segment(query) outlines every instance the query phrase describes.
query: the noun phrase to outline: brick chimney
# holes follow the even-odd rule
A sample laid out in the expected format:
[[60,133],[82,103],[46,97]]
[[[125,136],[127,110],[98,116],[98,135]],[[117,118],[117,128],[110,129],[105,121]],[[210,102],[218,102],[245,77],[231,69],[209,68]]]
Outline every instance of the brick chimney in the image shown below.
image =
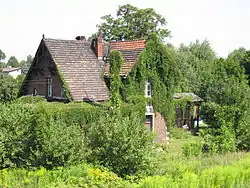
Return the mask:
[[103,57],[103,41],[101,36],[97,36],[99,37],[92,39],[91,48],[94,52],[98,58],[98,59],[102,59]]
[[102,37],[100,36],[98,36],[96,40],[96,54],[98,58],[98,59],[102,59],[103,55],[103,44]]

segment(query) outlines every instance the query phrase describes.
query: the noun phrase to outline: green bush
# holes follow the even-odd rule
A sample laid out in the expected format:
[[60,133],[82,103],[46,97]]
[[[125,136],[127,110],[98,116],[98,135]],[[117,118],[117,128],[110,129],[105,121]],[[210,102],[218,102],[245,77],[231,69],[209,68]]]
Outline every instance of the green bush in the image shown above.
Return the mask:
[[233,132],[230,128],[226,126],[222,126],[221,128],[214,129],[210,129],[203,131],[201,135],[203,136],[204,143],[203,150],[204,153],[221,153],[232,152],[236,150],[236,145],[235,136]]
[[34,115],[32,108],[27,108],[22,105],[16,104],[11,104],[5,105],[1,104],[0,107],[0,136],[0,168],[4,168],[8,167],[19,166],[24,163],[27,158],[29,154],[25,153],[25,149],[30,140],[29,140],[32,135],[30,131],[31,126],[33,125]]
[[54,170],[47,170],[44,168],[38,169],[34,171],[29,171],[22,169],[5,169],[0,171],[0,187],[10,188],[23,187],[30,187],[59,188],[67,187],[68,188],[76,188],[81,187],[85,188],[94,187],[92,188],[102,187],[119,188],[130,187],[128,182],[123,180],[113,173],[106,170],[102,170],[85,164],[80,164],[82,165],[73,166],[66,168],[58,168]]
[[54,119],[46,113],[46,110],[40,106],[39,110],[33,107],[19,104],[12,104],[10,105],[2,105],[0,109],[0,116],[1,120],[0,125],[0,130],[1,134],[0,141],[1,155],[0,153],[1,160],[0,167],[2,168],[15,166],[20,167],[36,167],[43,166],[50,169],[57,166],[73,165],[81,162],[84,160],[87,153],[86,144],[84,137],[83,130],[75,123],[68,124],[59,117]]
[[40,102],[45,101],[47,100],[41,96],[23,96],[17,99],[16,100],[17,103],[20,103],[27,104],[25,103],[32,104]]
[[87,154],[86,141],[84,136],[86,125],[95,121],[102,111],[101,109],[87,104],[67,104],[55,103],[39,102],[35,104],[29,104],[17,103],[0,106],[0,116],[1,120],[0,125],[0,168],[13,167],[20,167],[29,168],[43,166],[50,169],[57,166],[73,165],[82,162],[85,158]]
[[102,117],[100,121],[95,123],[91,124],[89,129],[87,133],[88,146],[91,150],[91,154],[89,157],[89,162],[96,162],[110,169],[114,172],[121,176],[130,175],[134,175],[142,173],[146,174],[150,172],[153,165],[152,157],[154,152],[154,145],[153,143],[154,137],[138,119],[136,116],[127,117],[123,118],[116,116],[111,117],[107,116],[108,117]]
[[79,164],[87,159],[91,162],[95,162],[107,167],[122,176],[137,174],[149,174],[154,166],[152,161],[154,150],[154,138],[144,125],[142,116],[133,116],[133,114],[127,111],[122,115],[116,116],[103,115],[108,112],[108,109],[101,106],[95,106],[84,103],[71,103],[67,104],[59,103],[40,102],[33,104],[27,104],[19,103],[4,105],[0,106],[0,119],[1,117],[0,128],[1,133],[0,140],[0,168],[12,167],[35,168],[42,166],[48,169],[52,169],[61,166],[67,166]]
[[182,152],[185,157],[196,156],[198,156],[202,154],[202,147],[203,147],[202,143],[185,143],[182,148]]
[[190,137],[190,135],[191,137],[190,132],[188,132],[182,128],[172,127],[171,125],[169,132],[170,132],[170,136],[173,138],[178,139],[185,139]]
[[231,106],[222,106],[218,104],[214,103],[206,103],[203,108],[203,112],[205,119],[209,125],[209,128],[203,131],[201,131],[201,134],[204,140],[204,151],[206,152],[219,153],[231,152],[236,150],[237,133],[240,125],[239,123],[239,119],[240,119],[237,114],[239,109],[237,107]]

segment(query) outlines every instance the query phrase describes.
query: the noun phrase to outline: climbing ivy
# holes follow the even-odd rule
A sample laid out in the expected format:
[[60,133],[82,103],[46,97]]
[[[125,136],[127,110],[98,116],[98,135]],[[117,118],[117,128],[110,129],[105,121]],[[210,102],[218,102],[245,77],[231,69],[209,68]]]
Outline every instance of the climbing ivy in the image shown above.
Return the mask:
[[147,43],[146,47],[139,57],[138,61],[132,70],[130,74],[126,80],[124,80],[124,87],[122,93],[123,99],[128,101],[130,95],[131,96],[138,95],[145,96],[145,85],[147,80],[151,81],[153,94],[152,95],[152,99],[147,100],[148,103],[152,103],[155,111],[162,113],[165,118],[169,122],[168,124],[172,123],[174,116],[174,108],[173,93],[177,90],[179,85],[178,80],[180,74],[176,64],[173,58],[172,51],[165,45],[159,39],[156,34],[152,34],[150,39]]
[[60,70],[56,67],[56,70],[62,82],[62,86],[65,90],[65,97],[70,101],[72,101],[72,96],[71,98],[70,91],[68,85],[63,76]]
[[118,50],[114,50],[110,53],[109,57],[110,61],[110,74],[111,78],[110,93],[110,98],[111,104],[115,109],[119,109],[121,105],[120,88],[121,90],[122,84],[120,76],[120,70],[123,62],[123,58],[121,54]]

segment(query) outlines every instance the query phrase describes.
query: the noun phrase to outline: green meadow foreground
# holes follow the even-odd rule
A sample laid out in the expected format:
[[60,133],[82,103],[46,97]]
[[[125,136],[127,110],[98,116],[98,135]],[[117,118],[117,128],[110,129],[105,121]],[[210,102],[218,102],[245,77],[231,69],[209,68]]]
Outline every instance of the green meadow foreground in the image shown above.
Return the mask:
[[[194,188],[202,187],[206,188],[219,187],[250,187],[250,154],[241,152],[222,155],[186,157],[182,154],[175,153],[171,154],[171,150],[168,152],[159,152],[158,160],[159,160],[158,168],[154,175],[143,178],[139,180],[135,177],[131,176],[126,178],[126,181],[115,174],[102,167],[91,165],[84,163],[80,165],[65,167],[66,168],[60,167],[54,170],[47,170],[43,168],[33,171],[29,171],[22,169],[5,169],[0,171],[1,176],[0,181],[0,187],[4,188],[15,187],[87,187],[131,187],[160,188],[177,187]],[[182,140],[175,140],[176,143]]]

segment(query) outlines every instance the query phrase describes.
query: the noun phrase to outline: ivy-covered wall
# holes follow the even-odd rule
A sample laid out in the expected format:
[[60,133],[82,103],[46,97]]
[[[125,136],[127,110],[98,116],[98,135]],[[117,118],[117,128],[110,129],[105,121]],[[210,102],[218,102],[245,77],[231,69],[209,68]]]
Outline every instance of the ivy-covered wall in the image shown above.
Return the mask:
[[[173,97],[174,92],[178,90],[179,71],[173,57],[172,51],[165,45],[164,45],[157,36],[158,35],[152,34],[151,39],[147,43],[146,47],[139,57],[138,61],[132,70],[127,79],[123,81],[122,96],[123,100],[128,102],[132,101],[136,98],[145,98],[145,85],[148,78],[151,82],[152,86],[152,98],[147,98],[147,103],[152,104],[156,112],[160,112],[168,122],[169,125],[174,121],[175,107]],[[144,104],[144,110],[145,108],[145,102]]]

